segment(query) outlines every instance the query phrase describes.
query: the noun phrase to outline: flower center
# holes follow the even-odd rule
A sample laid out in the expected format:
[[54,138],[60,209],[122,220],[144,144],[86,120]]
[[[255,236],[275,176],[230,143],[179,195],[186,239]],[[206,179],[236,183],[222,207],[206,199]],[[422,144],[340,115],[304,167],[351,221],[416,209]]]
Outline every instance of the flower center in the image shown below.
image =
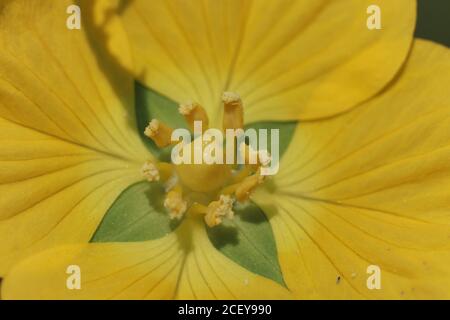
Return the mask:
[[[190,128],[194,133],[194,140],[184,144],[182,151],[177,155],[185,159],[193,159],[193,161],[184,162],[174,161],[174,152],[172,151],[172,163],[147,161],[143,166],[141,171],[143,176],[150,182],[160,181],[164,184],[166,191],[164,205],[168,212],[171,219],[180,219],[187,214],[195,216],[203,216],[206,223],[210,228],[222,223],[224,219],[232,219],[234,215],[233,205],[236,201],[241,202],[248,201],[253,190],[265,181],[265,176],[261,175],[261,168],[265,167],[270,161],[270,156],[265,150],[256,151],[242,141],[238,146],[238,140],[235,135],[230,139],[227,135],[226,148],[224,148],[224,141],[210,135],[204,134],[195,136],[197,123],[201,123],[204,129],[208,129],[209,121],[206,111],[198,103],[190,102],[179,105],[179,111],[185,118]],[[224,108],[223,125],[222,132],[239,129],[243,129],[243,105],[239,95],[229,92],[225,92],[222,97]],[[145,135],[154,141],[159,148],[167,147],[172,144],[173,129],[156,119],[152,119],[145,130]],[[229,161],[237,158],[238,154],[243,155],[240,163]],[[201,161],[213,155],[215,161]],[[215,132],[221,132],[215,128]]]

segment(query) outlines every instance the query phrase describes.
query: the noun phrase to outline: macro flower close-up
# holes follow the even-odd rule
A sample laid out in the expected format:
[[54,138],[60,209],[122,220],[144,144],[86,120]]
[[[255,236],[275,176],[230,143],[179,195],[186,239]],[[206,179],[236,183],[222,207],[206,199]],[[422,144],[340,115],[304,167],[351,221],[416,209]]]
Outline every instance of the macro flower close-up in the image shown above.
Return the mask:
[[253,300],[330,299],[450,299],[450,50],[445,45],[416,37],[417,3],[413,0],[124,0],[0,0],[0,257],[0,298],[5,299],[249,299]]

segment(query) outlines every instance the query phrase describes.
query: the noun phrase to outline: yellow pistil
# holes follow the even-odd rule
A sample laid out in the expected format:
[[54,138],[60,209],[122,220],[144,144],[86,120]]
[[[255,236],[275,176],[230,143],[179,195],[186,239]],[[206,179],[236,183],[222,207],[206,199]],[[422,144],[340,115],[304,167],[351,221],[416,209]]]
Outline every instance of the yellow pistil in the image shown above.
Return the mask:
[[231,169],[229,165],[213,164],[210,165],[202,163],[204,164],[182,164],[176,166],[176,171],[183,184],[191,190],[197,192],[209,193],[216,191],[231,179]]
[[[205,162],[196,164],[192,160],[190,164],[185,164],[183,163],[175,166],[175,168],[177,175],[184,186],[192,191],[204,193],[210,193],[218,190],[231,179],[232,175],[231,165],[221,164],[206,164]],[[205,148],[213,142],[203,140],[201,135],[185,147],[187,149],[191,148],[191,154],[194,155],[197,147]]]
[[203,129],[207,129],[209,124],[209,120],[206,112],[205,109],[195,102],[186,102],[188,103],[180,104],[180,105],[178,110],[181,115],[183,115],[191,130],[193,131],[194,129],[194,122],[197,121],[201,121],[202,123]]
[[207,212],[204,218],[205,222],[209,227],[213,227],[221,224],[224,218],[233,219],[234,215],[233,206],[234,200],[230,196],[226,195],[220,195],[219,201],[213,201],[208,205]]
[[144,132],[145,135],[153,140],[158,147],[161,148],[165,147],[171,144],[172,143],[171,138],[172,133],[173,129],[172,129],[163,123],[156,119],[152,119],[146,128]]
[[170,218],[173,219],[181,219],[186,211],[187,209],[187,201],[184,200],[182,196],[182,192],[180,187],[175,187],[166,194],[166,197],[164,203],[164,207],[168,210]]
[[243,105],[240,97],[238,94],[231,92],[225,92],[222,96],[222,100],[224,105],[223,126],[223,130],[230,129],[242,129],[244,125],[243,110]]

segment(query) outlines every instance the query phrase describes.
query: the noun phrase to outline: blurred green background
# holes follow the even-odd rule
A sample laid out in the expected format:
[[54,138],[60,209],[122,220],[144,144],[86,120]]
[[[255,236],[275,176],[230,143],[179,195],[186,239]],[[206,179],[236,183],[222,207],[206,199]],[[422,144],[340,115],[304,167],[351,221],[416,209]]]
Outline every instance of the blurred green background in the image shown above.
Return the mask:
[[[418,0],[418,13],[416,30],[415,35],[416,37],[423,38],[435,41],[450,47],[450,0]],[[390,0],[395,1],[397,0]]]

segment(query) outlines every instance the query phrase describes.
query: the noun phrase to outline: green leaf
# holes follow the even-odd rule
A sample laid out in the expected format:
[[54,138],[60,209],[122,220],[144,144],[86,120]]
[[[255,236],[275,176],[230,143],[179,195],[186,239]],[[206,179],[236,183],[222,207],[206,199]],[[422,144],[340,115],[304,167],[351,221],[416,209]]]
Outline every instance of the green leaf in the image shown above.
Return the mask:
[[225,220],[224,223],[216,227],[207,229],[208,235],[214,246],[225,255],[248,270],[273,280],[283,285],[285,285],[279,264],[274,236],[269,222],[263,211],[255,203],[249,203],[245,205],[237,204],[234,209],[235,215],[234,220]]
[[91,240],[91,242],[133,242],[150,240],[160,238],[171,232],[177,225],[170,219],[163,205],[165,191],[162,185],[158,183],[150,183],[145,181],[134,184],[122,192],[107,212]]
[[144,135],[144,131],[149,122],[153,119],[157,119],[163,122],[173,128],[188,128],[185,119],[178,113],[178,104],[166,97],[151,89],[147,88],[135,80],[135,105],[138,129],[141,137],[145,144],[155,157],[163,161],[170,161],[170,153],[171,147],[165,148],[161,150],[157,147],[153,141]]

